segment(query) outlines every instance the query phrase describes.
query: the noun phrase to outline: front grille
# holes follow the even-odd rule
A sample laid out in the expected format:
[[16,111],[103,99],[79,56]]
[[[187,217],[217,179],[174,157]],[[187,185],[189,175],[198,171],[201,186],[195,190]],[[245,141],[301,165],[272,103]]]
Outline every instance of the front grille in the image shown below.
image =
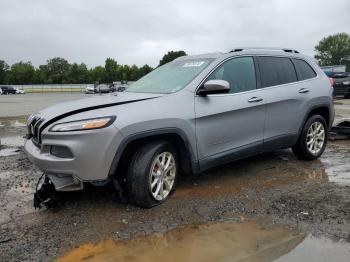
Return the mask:
[[40,131],[40,127],[44,120],[43,118],[38,117],[34,117],[31,121],[28,126],[28,135],[27,137],[32,139],[33,143],[37,146],[40,146],[41,142],[41,136],[40,138],[41,133]]

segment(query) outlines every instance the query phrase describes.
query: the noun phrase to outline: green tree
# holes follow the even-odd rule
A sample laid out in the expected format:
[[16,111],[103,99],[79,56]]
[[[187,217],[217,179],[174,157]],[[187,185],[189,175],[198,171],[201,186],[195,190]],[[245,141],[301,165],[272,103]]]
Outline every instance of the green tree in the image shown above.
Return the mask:
[[140,78],[149,73],[154,70],[153,69],[153,68],[146,64],[147,65],[142,66],[140,69]]
[[70,68],[70,65],[67,60],[63,59],[65,58],[56,57],[56,58],[49,59],[47,62],[47,71],[48,83],[60,84],[69,82],[68,79],[69,72]]
[[70,69],[68,75],[68,79],[69,83],[75,84],[88,83],[88,71],[87,66],[83,63],[80,64],[74,63],[70,66]]
[[35,70],[33,81],[34,84],[42,84],[46,83],[47,79],[47,75],[46,71],[47,69],[46,65],[40,65],[38,69],[37,67]]
[[141,76],[141,70],[135,65],[133,65],[130,67],[130,71],[129,78],[126,80],[130,81],[134,81],[138,80]]
[[168,63],[179,57],[183,56],[187,56],[186,52],[181,50],[179,51],[170,51],[166,54],[165,54],[161,60],[160,59],[159,66],[160,66],[164,64]]
[[347,64],[347,70],[350,70],[350,61],[346,58],[350,57],[350,35],[347,33],[338,33],[333,35],[328,36],[322,39],[315,48],[316,53],[315,57],[319,62],[321,66],[332,65]]
[[96,82],[103,83],[105,79],[105,68],[101,66],[98,66],[94,68],[89,70],[89,82],[93,83]]
[[0,84],[6,84],[7,77],[9,70],[9,66],[5,61],[1,60],[0,61]]
[[127,65],[123,65],[119,67],[120,76],[120,80],[123,81],[128,81],[130,79],[131,73],[131,67]]
[[115,81],[119,80],[119,67],[116,60],[115,62],[115,60],[111,58],[107,58],[105,61],[105,79],[104,79],[106,83],[111,83]]
[[9,83],[12,84],[32,84],[34,79],[35,70],[31,63],[29,62],[22,62],[22,61],[12,65],[11,68],[9,75]]

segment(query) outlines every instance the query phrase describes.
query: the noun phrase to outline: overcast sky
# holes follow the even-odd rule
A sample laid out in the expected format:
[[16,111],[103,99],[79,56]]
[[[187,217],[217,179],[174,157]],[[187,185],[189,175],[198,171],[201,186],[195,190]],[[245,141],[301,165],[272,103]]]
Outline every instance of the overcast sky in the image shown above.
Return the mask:
[[310,0],[162,0],[24,0],[0,0],[0,59],[10,64],[20,61],[31,61],[36,66],[44,63],[49,58],[60,56],[72,62],[84,62],[89,66],[103,65],[106,57],[112,57],[122,64],[148,64],[156,66],[163,54],[169,50],[184,50],[189,54],[195,54],[229,50],[234,47],[247,46],[276,46],[291,47],[310,55],[314,54],[314,47],[322,37],[338,32],[350,32],[350,0],[334,0],[330,1]]

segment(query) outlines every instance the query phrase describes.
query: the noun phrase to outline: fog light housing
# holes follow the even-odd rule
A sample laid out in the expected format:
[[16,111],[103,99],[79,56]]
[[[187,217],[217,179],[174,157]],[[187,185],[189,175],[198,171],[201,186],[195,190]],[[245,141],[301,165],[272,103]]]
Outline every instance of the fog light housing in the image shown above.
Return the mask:
[[72,158],[74,157],[73,154],[69,148],[65,146],[61,146],[53,145],[50,149],[50,153],[54,156],[61,158]]

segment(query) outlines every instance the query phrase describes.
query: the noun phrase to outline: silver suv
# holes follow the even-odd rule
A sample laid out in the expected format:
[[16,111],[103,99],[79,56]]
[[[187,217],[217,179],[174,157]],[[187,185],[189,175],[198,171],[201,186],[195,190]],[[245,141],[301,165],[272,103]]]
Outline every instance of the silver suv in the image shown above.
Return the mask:
[[39,206],[49,195],[45,189],[51,186],[55,192],[81,190],[87,182],[97,186],[103,185],[112,180],[117,188],[123,191],[131,203],[144,207],[150,207],[165,201],[174,189],[179,174],[198,173],[215,166],[268,151],[292,147],[293,151],[301,160],[312,160],[318,158],[326,148],[328,130],[332,124],[334,116],[331,84],[327,77],[311,58],[307,57],[292,49],[249,49],[239,48],[227,53],[219,53],[182,57],[156,69],[129,87],[126,92],[108,96],[92,97],[76,101],[54,105],[30,117],[28,121],[28,132],[25,148],[28,157],[44,172],[45,182],[37,194],[36,205]]

